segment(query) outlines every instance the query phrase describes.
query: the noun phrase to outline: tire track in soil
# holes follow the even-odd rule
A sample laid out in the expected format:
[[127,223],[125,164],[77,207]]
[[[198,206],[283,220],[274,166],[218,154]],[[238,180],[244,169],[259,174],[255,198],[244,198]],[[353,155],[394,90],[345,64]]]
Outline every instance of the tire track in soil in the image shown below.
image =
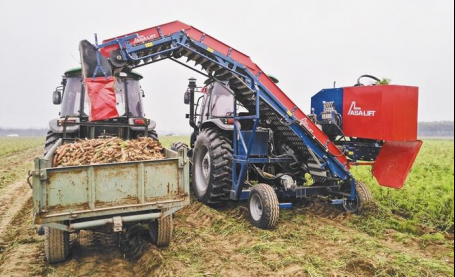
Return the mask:
[[443,255],[441,255],[442,251],[448,252],[449,250],[447,246],[443,244],[439,245],[436,247],[421,247],[415,238],[406,243],[396,241],[393,237],[393,233],[399,233],[398,231],[390,230],[387,231],[382,238],[374,238],[366,234],[351,227],[349,227],[344,224],[352,215],[346,214],[333,208],[327,204],[314,202],[307,207],[301,209],[306,215],[310,216],[320,224],[325,224],[328,226],[332,226],[347,233],[353,234],[364,235],[371,238],[380,243],[386,248],[396,251],[396,252],[418,257],[424,259],[441,256],[440,260],[441,262],[453,267],[453,256],[449,259]]
[[[32,191],[25,180],[9,183],[0,190],[0,276],[28,276],[33,275],[42,262],[40,243],[37,242],[41,239],[34,233],[34,229],[31,224],[32,220]],[[42,153],[42,146],[26,149],[23,151],[6,157],[3,161],[9,170],[17,166],[29,164],[31,169],[33,159]],[[24,172],[23,180],[26,178],[26,172]]]
[[53,273],[54,276],[92,276],[107,277],[113,276],[134,277],[133,265],[127,260],[122,252],[120,245],[119,235],[115,234],[107,234],[91,231],[81,231],[79,235],[72,235],[72,246],[66,262],[48,266],[48,271]]
[[20,212],[24,207],[27,202],[31,199],[32,191],[28,185],[25,181],[21,181],[6,187],[0,191],[0,243],[2,243],[3,238],[8,230],[12,221],[16,214]]
[[[41,267],[42,259],[40,239],[36,234],[30,223],[32,219],[32,204],[30,191],[22,199],[15,194],[12,195],[16,197],[3,197],[11,195],[3,194],[6,190],[10,190],[17,187],[15,184],[6,188],[0,192],[2,196],[0,200],[2,207],[4,203],[9,203],[6,209],[1,210],[2,215],[1,222],[8,225],[2,225],[2,232],[0,236],[1,253],[0,266],[0,276],[32,276]],[[25,189],[30,189],[27,185]],[[12,198],[10,203],[9,199]]]

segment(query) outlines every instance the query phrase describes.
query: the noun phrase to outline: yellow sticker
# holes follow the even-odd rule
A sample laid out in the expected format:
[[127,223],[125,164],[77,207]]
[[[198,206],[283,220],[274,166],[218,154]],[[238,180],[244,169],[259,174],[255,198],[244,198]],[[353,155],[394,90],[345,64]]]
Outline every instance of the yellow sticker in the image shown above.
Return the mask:
[[291,118],[293,115],[294,114],[290,111],[287,111],[287,113]]
[[146,48],[149,48],[153,46],[153,43],[151,42],[147,43],[145,45]]
[[208,52],[213,53],[214,53],[214,49],[213,49],[209,47],[207,49]]

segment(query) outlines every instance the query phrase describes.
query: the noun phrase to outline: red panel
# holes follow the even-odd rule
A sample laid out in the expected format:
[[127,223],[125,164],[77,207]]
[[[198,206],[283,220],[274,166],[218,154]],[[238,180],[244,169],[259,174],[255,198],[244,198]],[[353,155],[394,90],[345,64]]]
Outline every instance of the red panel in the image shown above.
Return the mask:
[[381,150],[373,168],[373,173],[380,185],[393,188],[399,189],[403,188],[410,171],[420,150],[423,143],[422,141],[404,142],[398,142],[386,141]]
[[[295,108],[295,115],[303,124],[315,137],[322,145],[327,145],[330,152],[339,158],[336,158],[343,164],[347,166],[347,158],[309,118],[297,106],[280,88],[267,77],[265,73],[260,75],[260,80],[271,92],[289,111],[293,111]],[[157,27],[160,27],[164,36],[168,36],[183,30],[194,40],[199,41],[205,33],[189,25],[183,23],[179,21],[169,23],[140,31],[131,34],[138,34],[140,38],[159,38]],[[232,48],[231,58],[250,69],[251,72],[256,75],[260,72],[263,72],[251,59],[250,57],[214,38],[208,35],[205,35],[204,44],[217,51],[226,55],[230,52],[228,50]],[[109,57],[110,52],[118,48],[118,46],[114,45],[101,50],[104,56]],[[103,43],[113,40],[112,38],[104,41]]]
[[414,87],[398,86],[369,86],[365,87],[353,87],[344,89],[343,118],[343,130],[346,136],[380,140],[401,141],[413,141],[417,140],[418,111],[418,88]]
[[92,78],[86,78],[85,81],[88,96],[90,100],[91,110],[90,117],[90,121],[97,121],[120,117],[119,116],[116,106],[115,81],[114,78],[107,79],[103,77],[99,77],[92,80]]

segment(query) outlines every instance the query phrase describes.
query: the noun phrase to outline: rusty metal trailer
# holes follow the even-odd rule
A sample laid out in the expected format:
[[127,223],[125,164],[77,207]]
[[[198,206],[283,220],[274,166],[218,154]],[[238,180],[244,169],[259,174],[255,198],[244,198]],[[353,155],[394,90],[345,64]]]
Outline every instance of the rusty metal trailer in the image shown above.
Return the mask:
[[64,261],[69,253],[69,233],[92,229],[113,232],[121,232],[129,225],[139,223],[145,223],[149,225],[150,235],[153,242],[160,247],[169,245],[172,232],[172,214],[190,203],[189,188],[189,162],[187,156],[186,149],[182,149],[177,152],[164,148],[165,159],[135,162],[56,168],[51,165],[57,148],[64,142],[60,139],[44,158],[36,158],[35,163],[35,169],[30,175],[30,184],[33,190],[34,223],[45,227],[45,249],[47,260],[51,263]]

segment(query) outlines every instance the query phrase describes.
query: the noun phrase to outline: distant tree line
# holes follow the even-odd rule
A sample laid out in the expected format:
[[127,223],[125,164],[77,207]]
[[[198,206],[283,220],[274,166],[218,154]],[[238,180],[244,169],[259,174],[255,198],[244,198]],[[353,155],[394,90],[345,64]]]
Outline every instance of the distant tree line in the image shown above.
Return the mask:
[[454,137],[454,122],[452,121],[442,121],[438,122],[421,122],[419,123],[418,132],[420,137]]
[[22,129],[4,128],[0,128],[0,137],[6,137],[12,135],[17,135],[21,137],[45,137],[48,131],[47,129]]
[[[438,122],[420,122],[418,126],[418,133],[419,137],[454,137],[454,121],[440,121]],[[18,135],[21,137],[42,137],[46,136],[48,130],[43,128],[44,129],[24,129],[0,128],[0,137],[5,137],[9,135]]]

